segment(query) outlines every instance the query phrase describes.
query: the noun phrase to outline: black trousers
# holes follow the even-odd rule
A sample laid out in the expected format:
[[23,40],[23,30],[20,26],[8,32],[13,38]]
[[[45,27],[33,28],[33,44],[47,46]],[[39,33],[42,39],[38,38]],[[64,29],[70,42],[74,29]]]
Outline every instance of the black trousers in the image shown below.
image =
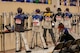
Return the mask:
[[46,29],[44,27],[44,31],[43,36],[46,43],[47,44],[46,38],[46,34],[47,30],[49,30],[49,32],[51,36],[53,43],[55,43],[55,39],[54,34],[52,29]]
[[62,41],[66,42],[70,40],[76,40],[71,36],[73,35],[67,34],[64,35],[64,33],[60,38],[59,36],[60,42],[64,42]]

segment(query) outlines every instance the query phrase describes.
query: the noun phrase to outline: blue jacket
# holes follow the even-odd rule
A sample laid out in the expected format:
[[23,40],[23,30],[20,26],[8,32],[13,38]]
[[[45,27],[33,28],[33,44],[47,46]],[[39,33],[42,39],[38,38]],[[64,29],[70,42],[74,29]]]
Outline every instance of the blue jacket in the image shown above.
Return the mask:
[[64,28],[64,34],[69,34],[68,29],[66,28]]
[[39,21],[42,21],[43,20],[43,16],[41,15],[35,14],[37,15],[34,15],[33,14],[32,19],[39,19]]
[[20,20],[28,19],[28,16],[24,14],[19,14],[15,16],[14,19],[22,19]]
[[72,16],[73,15],[69,12],[64,13],[64,16],[68,16],[70,19]]
[[[68,28],[64,28],[64,32],[63,36],[58,37],[60,38],[60,42],[64,42],[62,41],[66,42],[70,40],[75,40],[73,36],[70,34],[69,33],[67,29]],[[64,34],[65,34],[65,35],[64,36]]]
[[21,24],[19,24],[15,23],[15,31],[20,32],[24,32],[24,20],[29,18],[26,16],[28,15],[23,14],[19,14],[15,16],[14,20],[16,21],[16,19],[20,19],[21,20]]

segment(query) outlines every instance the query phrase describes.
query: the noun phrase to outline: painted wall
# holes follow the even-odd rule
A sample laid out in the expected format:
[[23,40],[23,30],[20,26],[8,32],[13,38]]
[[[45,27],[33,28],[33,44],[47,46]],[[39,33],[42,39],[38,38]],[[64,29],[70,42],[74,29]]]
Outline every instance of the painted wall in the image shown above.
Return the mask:
[[80,11],[80,7],[76,6],[77,7],[73,6],[59,6],[61,7],[63,12],[64,12],[65,9],[68,8],[70,9],[70,12],[75,13],[79,13]]
[[[23,8],[23,12],[28,12],[28,13],[32,13],[36,9],[38,8],[41,9],[41,11],[45,11],[45,9],[46,7],[50,7],[52,11],[56,11],[56,9],[54,8],[54,6],[53,6],[55,3],[52,5],[52,4],[49,4],[49,5],[48,4],[33,4],[33,3],[25,3],[25,2],[24,3],[20,3],[20,2],[0,2],[0,15],[2,12],[5,12],[8,13],[8,12],[14,12],[15,14],[16,10],[19,7]],[[11,33],[11,34],[5,34],[5,50],[10,50],[15,48],[15,34],[14,33]],[[31,44],[31,38],[32,38],[32,34],[31,34],[31,31],[25,33],[26,34],[26,37],[28,39],[29,45]],[[1,41],[4,41],[1,39],[1,34],[0,34],[0,51],[2,51],[3,50],[3,43],[1,43]],[[5,19],[6,21],[5,21],[5,25],[12,21],[8,19]],[[30,18],[28,19],[28,24],[30,27],[31,19]],[[56,2],[56,1],[55,1]],[[3,37],[2,38],[3,38]]]
[[25,12],[29,12],[30,13],[34,11],[34,10],[38,8],[42,10],[40,11],[44,11],[46,7],[50,7],[53,12],[53,7],[50,3],[49,5],[47,4],[39,4],[27,3],[14,2],[0,2],[0,12],[12,12],[10,11],[15,12],[17,11],[15,10],[19,7],[23,8],[24,13]]
[[[39,8],[39,9],[41,9],[41,11],[45,11],[45,9],[46,7],[50,7],[52,11],[56,12],[56,8],[54,8],[54,5],[56,5],[57,8],[58,3],[57,3],[57,0],[52,0],[53,3],[48,5],[47,4],[20,3],[20,2],[0,2],[0,15],[2,12],[16,12],[16,10],[18,7],[22,7],[24,12],[27,12],[30,13],[33,12],[35,9]],[[12,33],[12,34],[7,34],[5,35],[5,50],[10,50],[10,49],[14,49],[15,48],[15,34]],[[70,6],[60,6],[62,9],[63,12],[64,12],[65,8],[69,7],[71,13],[72,12],[72,13],[78,13],[78,10],[80,12],[80,8],[78,9],[78,7],[70,7]],[[31,37],[33,36],[31,35],[31,31],[28,32],[26,32],[26,37],[27,38],[30,45]],[[1,51],[1,46],[4,44],[1,45],[1,35],[0,35],[0,51]],[[29,22],[29,25],[31,23],[30,19],[28,21]],[[5,21],[8,22],[9,20]],[[49,39],[50,39],[50,36]],[[59,7],[59,6],[58,6]]]

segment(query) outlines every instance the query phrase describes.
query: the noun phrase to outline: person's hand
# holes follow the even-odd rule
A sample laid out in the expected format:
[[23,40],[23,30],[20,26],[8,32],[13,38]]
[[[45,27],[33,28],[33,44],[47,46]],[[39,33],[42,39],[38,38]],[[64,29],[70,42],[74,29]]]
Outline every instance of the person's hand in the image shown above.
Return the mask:
[[58,45],[60,42],[55,43]]
[[26,26],[24,26],[24,29],[26,29]]
[[42,25],[42,30],[44,28]]

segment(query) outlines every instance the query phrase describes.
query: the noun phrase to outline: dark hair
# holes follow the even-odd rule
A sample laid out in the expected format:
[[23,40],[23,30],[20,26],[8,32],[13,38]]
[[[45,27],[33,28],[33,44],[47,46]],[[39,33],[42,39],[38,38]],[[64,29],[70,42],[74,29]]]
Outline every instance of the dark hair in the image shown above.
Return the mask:
[[61,8],[57,8],[57,11],[62,11]]
[[17,8],[17,12],[20,13],[22,13],[22,8],[18,7],[20,8]]
[[36,13],[40,13],[40,9],[36,9],[35,11]]
[[62,23],[61,22],[58,26],[58,28],[64,28],[64,24]]
[[50,11],[50,7],[48,7],[47,6],[46,11]]
[[69,8],[65,8],[67,9],[65,10],[69,12]]

